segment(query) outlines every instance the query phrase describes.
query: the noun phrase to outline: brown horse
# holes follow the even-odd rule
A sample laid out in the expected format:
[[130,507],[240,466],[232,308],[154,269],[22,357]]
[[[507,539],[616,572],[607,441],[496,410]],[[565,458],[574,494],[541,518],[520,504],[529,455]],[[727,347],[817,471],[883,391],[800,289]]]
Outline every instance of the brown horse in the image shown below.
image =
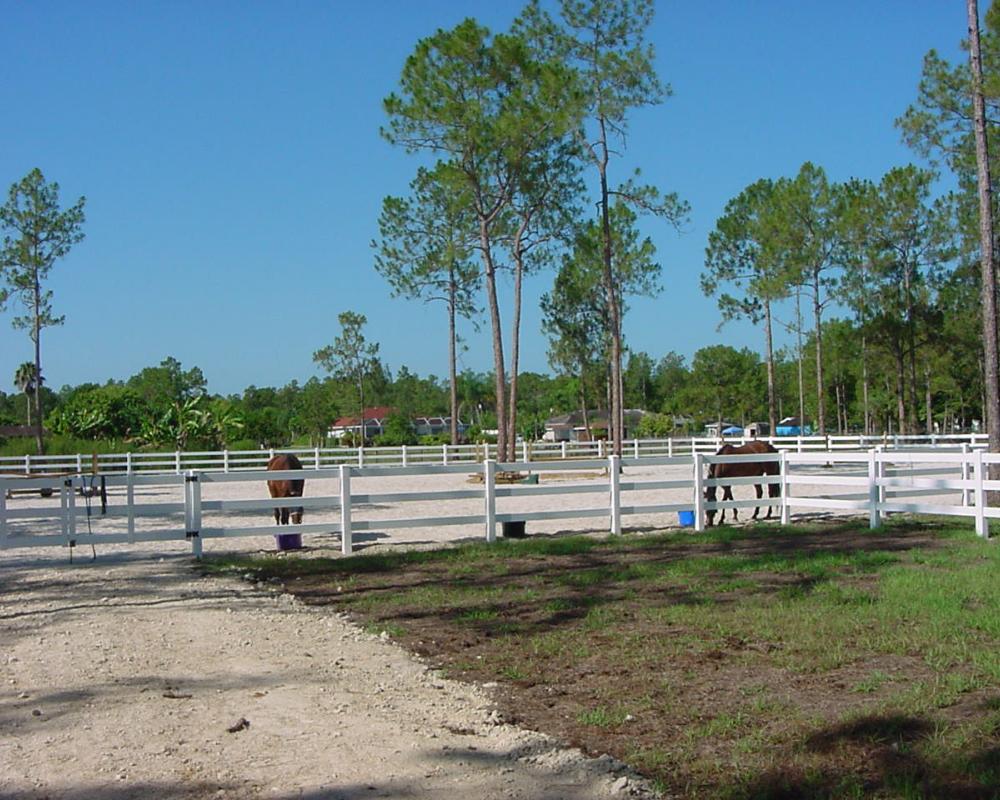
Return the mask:
[[[267,480],[269,495],[273,498],[302,497],[304,487],[304,479],[294,480]],[[301,470],[302,466],[298,458],[292,454],[278,454],[271,458],[267,465],[267,471],[292,470]],[[274,516],[276,524],[287,525],[291,515],[291,521],[296,524],[301,524],[304,509],[300,506],[296,508],[274,508]]]
[[[776,461],[747,461],[735,463],[714,463],[709,466],[708,479],[717,479],[733,477],[771,476],[780,474],[780,464]],[[766,442],[753,441],[741,446],[723,445],[715,455],[737,455],[778,453],[777,449]],[[705,488],[704,498],[709,502],[716,501],[717,487],[713,485]],[[768,487],[768,498],[780,497],[780,484],[770,483]],[[723,485],[723,501],[734,499],[731,486]],[[715,510],[706,510],[707,526],[711,527],[714,523]],[[762,484],[754,484],[758,501],[762,496]],[[766,519],[771,518],[773,508],[769,504]],[[758,505],[755,509],[752,519],[757,519],[760,509]],[[721,510],[720,524],[725,522],[725,509]],[[738,519],[737,509],[732,509],[734,522]]]

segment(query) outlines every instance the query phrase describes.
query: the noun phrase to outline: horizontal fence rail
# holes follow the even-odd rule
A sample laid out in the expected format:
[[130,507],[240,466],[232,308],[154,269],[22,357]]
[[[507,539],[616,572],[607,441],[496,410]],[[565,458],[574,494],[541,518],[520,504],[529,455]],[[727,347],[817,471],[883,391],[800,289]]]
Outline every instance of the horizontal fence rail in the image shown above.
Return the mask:
[[[204,540],[289,534],[321,535],[338,537],[342,553],[352,553],[354,534],[414,528],[475,527],[489,543],[496,539],[498,524],[601,519],[612,534],[622,533],[624,517],[693,513],[695,530],[704,530],[709,511],[722,515],[750,509],[775,509],[781,522],[789,523],[792,513],[847,512],[867,514],[871,528],[880,526],[884,514],[902,512],[974,518],[977,534],[988,537],[990,520],[1000,517],[1000,510],[986,505],[986,492],[1000,490],[1000,482],[987,479],[989,465],[1000,463],[1000,456],[964,445],[964,450],[779,451],[773,454],[722,456],[697,452],[687,455],[534,460],[500,463],[491,458],[475,464],[462,463],[377,466],[348,463],[282,471],[251,470],[223,471],[188,470],[179,475],[149,473],[0,476],[0,549],[42,546],[187,541],[200,557]],[[242,483],[250,494],[263,494],[267,479],[302,479],[313,492],[302,498],[210,498],[213,488]],[[290,507],[330,515],[326,520],[291,526],[259,523],[277,509]],[[775,475],[711,478],[710,466],[774,463]],[[430,503],[432,512],[380,519],[371,512],[410,504]],[[760,499],[726,499],[723,487],[745,488],[759,486]],[[384,490],[386,479],[397,477],[414,490]],[[435,481],[450,488],[426,489],[417,480]],[[638,467],[653,477],[629,476]],[[366,480],[365,487],[352,488],[353,480]],[[772,486],[778,486],[779,497],[768,497]],[[463,474],[470,486],[456,487]]]
[[[269,459],[279,452],[295,454],[306,468],[321,469],[348,465],[360,467],[474,464],[498,458],[496,444],[449,445],[445,444],[390,447],[334,448],[288,448],[241,451],[218,451],[132,452],[117,454],[28,455],[16,457],[0,456],[0,474],[23,476],[43,474],[100,474],[165,473],[182,474],[190,470],[221,472],[259,471],[266,468]],[[986,449],[987,434],[967,434],[899,435],[867,436],[862,435],[788,436],[760,437],[780,450],[799,453],[847,451],[925,449]],[[729,436],[722,438],[706,437],[628,440],[623,443],[623,458],[641,459],[715,453],[722,444],[745,444],[754,438]],[[610,453],[608,442],[549,442],[518,442],[521,460],[527,462],[607,458]]]

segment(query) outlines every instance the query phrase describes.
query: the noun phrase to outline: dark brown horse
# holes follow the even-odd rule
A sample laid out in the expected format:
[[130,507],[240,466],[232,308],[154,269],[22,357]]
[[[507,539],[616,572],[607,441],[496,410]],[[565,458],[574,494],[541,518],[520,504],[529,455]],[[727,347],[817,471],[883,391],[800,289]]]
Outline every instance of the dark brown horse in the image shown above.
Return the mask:
[[[275,498],[302,497],[304,488],[304,479],[294,480],[267,480],[270,497]],[[267,471],[292,470],[301,470],[302,466],[298,458],[292,454],[278,454],[271,458],[267,465]],[[291,521],[296,524],[301,524],[304,509],[300,506],[296,508],[274,508],[274,516],[276,524],[287,525],[291,515]]]
[[[735,463],[714,463],[709,466],[708,479],[719,479],[736,477],[771,476],[780,474],[780,464],[776,461],[746,461]],[[741,446],[725,445],[719,449],[716,455],[737,455],[778,453],[776,449],[767,442],[753,441]],[[706,487],[704,495],[708,502],[716,501],[717,487],[713,485]],[[780,484],[772,483],[768,485],[768,498],[780,497]],[[723,485],[723,501],[734,499],[730,485]],[[714,523],[715,510],[706,510],[707,525],[711,527]],[[758,501],[762,496],[762,484],[754,484]],[[771,518],[773,508],[769,504],[766,519]],[[757,519],[760,509],[758,505],[755,509],[752,519]],[[725,522],[725,509],[721,510],[720,524]],[[733,508],[733,520],[738,520],[737,509]]]

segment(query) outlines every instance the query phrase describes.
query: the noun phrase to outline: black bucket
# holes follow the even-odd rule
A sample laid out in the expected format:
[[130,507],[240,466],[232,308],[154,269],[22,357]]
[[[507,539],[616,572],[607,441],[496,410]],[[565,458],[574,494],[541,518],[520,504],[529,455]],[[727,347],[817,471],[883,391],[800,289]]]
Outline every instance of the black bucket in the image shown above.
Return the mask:
[[502,527],[502,534],[504,538],[518,538],[516,539],[526,538],[525,524],[527,524],[523,521],[514,521],[501,523]]

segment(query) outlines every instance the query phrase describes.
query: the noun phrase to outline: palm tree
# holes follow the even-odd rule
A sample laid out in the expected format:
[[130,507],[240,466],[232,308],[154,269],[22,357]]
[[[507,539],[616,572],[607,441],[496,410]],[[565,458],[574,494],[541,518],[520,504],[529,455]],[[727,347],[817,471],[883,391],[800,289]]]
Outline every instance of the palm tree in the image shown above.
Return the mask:
[[24,362],[16,369],[14,377],[14,384],[26,397],[27,421],[27,426],[31,427],[31,397],[38,389],[44,378],[36,381],[36,368],[34,363],[30,362]]

